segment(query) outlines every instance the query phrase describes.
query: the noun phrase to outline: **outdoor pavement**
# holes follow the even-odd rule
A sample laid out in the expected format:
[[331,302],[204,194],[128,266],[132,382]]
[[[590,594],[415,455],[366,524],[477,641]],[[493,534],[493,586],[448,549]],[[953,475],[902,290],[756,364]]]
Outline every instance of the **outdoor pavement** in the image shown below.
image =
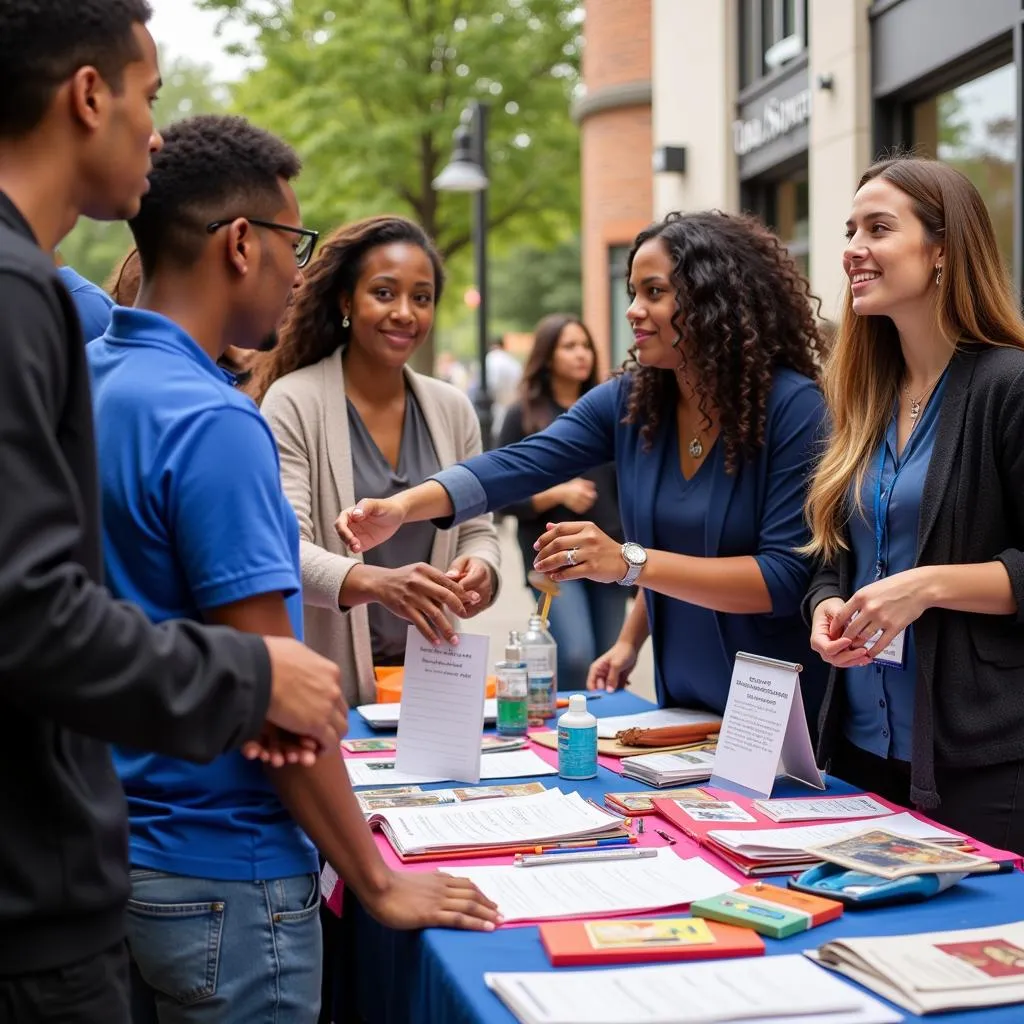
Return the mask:
[[[529,616],[534,607],[532,593],[523,582],[522,560],[516,540],[515,520],[510,517],[498,524],[501,545],[503,586],[498,600],[486,611],[464,623],[463,631],[490,635],[490,660],[492,664],[502,658],[509,630],[525,630]],[[632,678],[630,691],[649,700],[654,700],[653,667],[649,642],[642,652]]]

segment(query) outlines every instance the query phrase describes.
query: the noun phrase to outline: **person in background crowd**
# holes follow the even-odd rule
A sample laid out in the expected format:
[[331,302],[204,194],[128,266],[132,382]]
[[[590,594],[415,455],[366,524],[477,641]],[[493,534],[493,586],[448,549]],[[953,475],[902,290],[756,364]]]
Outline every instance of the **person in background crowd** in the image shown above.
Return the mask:
[[864,174],[853,202],[843,260],[849,284],[835,348],[826,364],[824,384],[833,430],[808,496],[807,512],[813,535],[805,550],[823,560],[806,599],[814,649],[832,666],[824,710],[819,759],[844,779],[905,805],[916,804],[944,823],[997,846],[1024,852],[1024,698],[1020,689],[1024,663],[1024,323],[999,254],[989,214],[975,187],[959,172],[940,162],[900,158],[875,164]]
[[259,736],[267,719],[335,751],[346,726],[336,667],[289,638],[267,638],[177,621],[154,627],[138,607],[115,601],[104,587],[92,409],[82,333],[73,302],[57,274],[53,254],[81,213],[112,220],[137,214],[153,153],[161,146],[149,110],[160,84],[156,47],[145,26],[151,11],[143,0],[21,0],[0,5],[0,310],[0,344],[5,362],[0,378],[0,492],[9,497],[0,504],[0,713],[7,737],[0,753],[0,948],[0,1019],[25,1024],[47,1021],[128,1023],[124,911],[129,890],[124,796],[111,766],[109,742],[128,742],[179,757],[207,760]]
[[[590,333],[578,317],[554,313],[541,320],[534,332],[534,343],[524,371],[520,400],[508,408],[498,440],[499,448],[512,444],[548,426],[555,418],[568,410],[598,383],[596,352]],[[558,645],[558,684],[560,689],[579,689],[585,686],[591,662],[615,643],[621,630],[629,589],[606,586],[588,579],[563,582],[549,610],[550,630]],[[614,462],[591,471],[501,510],[518,518],[517,534],[525,569],[532,568],[535,555],[533,545],[548,523],[570,522],[588,514],[597,527],[621,544],[624,539],[618,511],[618,497]]]
[[329,237],[311,266],[283,327],[279,349],[259,365],[252,388],[275,435],[281,455],[284,490],[298,514],[303,544],[303,582],[309,644],[341,666],[347,698],[353,705],[376,701],[374,666],[403,665],[408,622],[434,643],[456,635],[447,614],[469,617],[488,607],[497,593],[501,551],[490,515],[480,515],[453,531],[439,531],[428,525],[412,525],[365,559],[346,551],[333,527],[339,510],[361,493],[387,497],[480,450],[479,424],[468,398],[451,386],[411,371],[408,360],[429,335],[443,284],[443,268],[434,246],[419,226],[400,217],[380,216],[341,227]]
[[114,303],[106,292],[88,280],[62,261],[58,255],[58,273],[62,282],[74,301],[83,336],[86,342],[102,334],[106,329]]
[[492,402],[492,438],[497,438],[500,434],[504,418],[508,408],[516,401],[519,386],[523,376],[523,368],[519,361],[505,349],[505,341],[503,336],[497,336],[492,341],[490,348],[485,357],[487,386]]
[[630,320],[636,343],[624,374],[591,390],[540,433],[435,475],[428,483],[386,500],[367,500],[343,511],[336,527],[355,552],[368,551],[406,523],[432,518],[440,527],[525,498],[615,459],[625,546],[588,521],[554,523],[536,542],[534,567],[557,581],[587,579],[604,584],[641,584],[645,600],[635,604],[614,647],[593,665],[588,685],[613,688],[625,682],[648,635],[653,637],[657,702],[723,712],[737,651],[753,652],[804,664],[805,707],[813,725],[825,672],[814,670],[799,609],[811,572],[811,561],[794,550],[809,539],[801,504],[824,413],[816,381],[821,344],[805,280],[778,239],[752,218],[714,213],[673,214],[639,234],[629,257]]
[[464,393],[468,392],[470,383],[469,373],[463,364],[452,352],[443,351],[437,354],[435,362],[435,371],[434,376],[452,385]]
[[[316,242],[316,234],[303,227],[291,181],[299,171],[298,158],[283,142],[238,117],[202,116],[179,121],[168,130],[138,214],[130,223],[145,272],[135,309],[117,308],[108,332],[88,349],[94,385],[108,575],[112,591],[140,602],[154,621],[181,615],[257,633],[302,636],[298,524],[282,490],[274,437],[250,398],[238,391],[215,364],[230,340],[242,348],[256,348],[273,332]],[[268,1020],[278,1016],[296,1024],[317,1019],[321,971],[318,862],[310,837],[374,916],[393,928],[437,925],[493,928],[494,907],[469,883],[437,873],[396,873],[385,866],[361,814],[337,748],[311,768],[301,765],[269,769],[231,753],[202,766],[119,747],[114,761],[128,798],[131,833],[132,895],[128,909],[128,941],[133,964],[133,1014],[136,1021]],[[220,934],[216,973],[194,949],[211,928]],[[187,917],[159,910],[183,905],[195,908]]]

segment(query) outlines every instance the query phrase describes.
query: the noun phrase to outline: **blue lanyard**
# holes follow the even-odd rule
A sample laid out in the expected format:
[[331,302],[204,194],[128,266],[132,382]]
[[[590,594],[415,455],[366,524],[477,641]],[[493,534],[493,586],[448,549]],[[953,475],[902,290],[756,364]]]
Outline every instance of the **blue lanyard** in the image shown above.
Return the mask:
[[895,471],[887,492],[883,510],[883,490],[882,481],[888,445],[887,439],[883,438],[880,451],[880,455],[875,485],[874,502],[874,519],[876,548],[875,579],[881,579],[885,574],[886,567],[882,552],[887,549],[886,541],[888,512],[896,482],[902,469],[906,464],[912,438],[907,440],[902,459],[896,462]]

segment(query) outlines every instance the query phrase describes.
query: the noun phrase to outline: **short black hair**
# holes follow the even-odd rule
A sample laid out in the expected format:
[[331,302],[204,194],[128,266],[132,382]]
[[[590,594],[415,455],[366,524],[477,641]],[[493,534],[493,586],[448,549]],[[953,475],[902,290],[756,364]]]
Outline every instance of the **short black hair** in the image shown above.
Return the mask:
[[206,226],[213,221],[246,217],[269,219],[279,214],[284,202],[279,180],[292,180],[299,172],[302,164],[293,149],[281,139],[238,116],[200,115],[178,121],[163,132],[164,145],[154,158],[149,191],[143,196],[139,213],[129,222],[140,256],[144,275],[152,273],[159,265],[169,263],[186,268],[198,258],[207,240]]
[[152,14],[148,0],[4,0],[0,5],[0,115],[0,138],[20,138],[35,129],[43,119],[58,87],[84,66],[94,66],[114,91],[121,89],[124,66],[142,58],[133,31],[135,25],[145,25]]

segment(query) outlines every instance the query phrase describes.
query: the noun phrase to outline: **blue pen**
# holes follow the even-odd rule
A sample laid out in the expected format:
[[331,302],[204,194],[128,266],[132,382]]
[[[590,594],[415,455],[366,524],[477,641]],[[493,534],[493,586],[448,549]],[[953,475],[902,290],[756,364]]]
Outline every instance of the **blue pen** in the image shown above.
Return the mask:
[[628,846],[632,844],[632,840],[630,837],[612,838],[600,839],[588,841],[580,846],[566,847],[561,847],[553,849],[545,849],[543,854],[567,854],[585,852],[596,847],[607,847]]

